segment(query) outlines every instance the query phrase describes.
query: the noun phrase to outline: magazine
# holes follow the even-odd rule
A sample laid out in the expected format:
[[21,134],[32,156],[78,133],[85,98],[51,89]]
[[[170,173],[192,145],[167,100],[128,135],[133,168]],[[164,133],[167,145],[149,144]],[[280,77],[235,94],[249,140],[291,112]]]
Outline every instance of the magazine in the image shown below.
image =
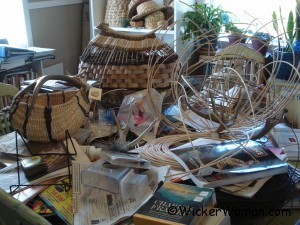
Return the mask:
[[66,177],[58,181],[56,185],[52,185],[40,193],[39,197],[41,198],[43,202],[45,202],[47,206],[51,209],[68,225],[74,224],[73,223],[72,202],[72,188],[68,187],[70,183],[69,179],[70,178]]
[[239,196],[246,198],[253,198],[254,196],[272,176],[267,176],[269,177],[266,177],[258,179],[245,182],[241,183],[234,184],[223,186],[221,186],[220,190],[227,193],[234,195]]
[[229,140],[205,145],[192,148],[179,149],[175,150],[171,150],[169,154],[181,164],[188,174],[189,178],[193,180],[197,186],[211,187],[215,187],[232,184],[244,182],[273,175],[287,172],[288,164],[277,157],[274,153],[264,146],[257,142],[250,140],[242,139]]

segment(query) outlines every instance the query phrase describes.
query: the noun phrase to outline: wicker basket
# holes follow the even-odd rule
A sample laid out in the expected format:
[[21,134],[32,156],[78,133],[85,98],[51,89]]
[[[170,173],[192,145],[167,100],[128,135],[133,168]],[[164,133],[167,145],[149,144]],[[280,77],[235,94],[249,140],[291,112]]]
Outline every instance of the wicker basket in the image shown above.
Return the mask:
[[127,18],[128,18],[128,6],[130,2],[130,0],[111,0],[107,1],[105,16],[105,23],[107,23],[111,26],[116,27],[121,27],[121,20]]
[[152,13],[145,17],[144,22],[145,20],[144,24],[145,22],[145,28],[148,29],[154,29],[158,27],[159,26],[159,22],[165,22],[164,17],[164,15],[162,11],[158,11],[153,13]]
[[[24,137],[29,140],[41,142],[51,142],[64,140],[66,129],[72,136],[84,123],[88,116],[90,105],[87,95],[88,86],[85,84],[75,79],[65,75],[48,75],[41,78],[37,81],[31,84],[17,94],[14,98],[11,106],[10,119],[12,126]],[[63,92],[43,93],[39,93],[40,87],[48,80],[61,80],[66,81],[72,85],[76,86],[79,89],[70,91]],[[28,94],[34,87],[33,94]]]
[[147,34],[136,34],[136,35],[118,32],[108,28],[106,24],[100,24],[98,27],[102,32],[92,40],[84,51],[80,58],[81,62],[79,66],[80,71],[85,70],[88,78],[97,79],[101,81],[102,88],[111,89],[123,88],[130,89],[143,89],[148,87],[148,82],[150,78],[153,86],[159,89],[168,88],[170,87],[170,82],[175,71],[175,67],[178,56],[172,48],[155,36],[155,30]]

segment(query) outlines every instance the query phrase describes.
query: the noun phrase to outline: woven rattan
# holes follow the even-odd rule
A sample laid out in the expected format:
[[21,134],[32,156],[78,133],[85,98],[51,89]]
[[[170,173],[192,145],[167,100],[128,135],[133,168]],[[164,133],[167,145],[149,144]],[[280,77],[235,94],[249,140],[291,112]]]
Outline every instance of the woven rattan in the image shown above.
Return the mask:
[[131,0],[128,7],[128,18],[131,18],[137,14],[137,6],[145,2],[149,1],[151,0]]
[[151,79],[153,86],[157,86],[159,88],[166,88],[170,86],[170,81],[174,72],[176,62],[178,57],[174,50],[161,40],[155,36],[155,29],[152,33],[136,35],[123,33],[111,30],[105,24],[100,24],[99,27],[101,31],[100,34],[91,41],[84,51],[81,57],[80,70],[85,70],[88,78],[97,79],[101,80],[102,88],[130,88],[147,88],[148,79]]
[[145,22],[145,28],[148,29],[154,29],[158,27],[160,21],[165,22],[164,17],[164,15],[162,11],[159,11],[152,13],[145,17],[144,22],[145,20],[144,24]]
[[147,1],[137,6],[137,15],[136,15],[131,18],[134,22],[135,21],[141,20],[146,16],[157,11],[159,11],[165,9],[165,6],[160,6],[155,3],[157,2],[151,1]]
[[[64,140],[66,129],[71,134],[73,134],[83,125],[87,118],[90,106],[87,96],[87,86],[79,81],[65,75],[49,75],[41,78],[36,82],[33,83],[18,93],[13,100],[10,115],[10,120],[13,127],[22,135],[29,140],[41,142],[51,142]],[[63,92],[43,93],[39,93],[40,88],[48,79],[61,80],[69,82],[80,89]],[[33,94],[30,94],[30,90],[34,88]]]
[[130,0],[109,0],[107,2],[105,14],[105,22],[109,24],[111,26],[117,27],[121,27],[121,20],[127,18],[128,18],[128,7]]

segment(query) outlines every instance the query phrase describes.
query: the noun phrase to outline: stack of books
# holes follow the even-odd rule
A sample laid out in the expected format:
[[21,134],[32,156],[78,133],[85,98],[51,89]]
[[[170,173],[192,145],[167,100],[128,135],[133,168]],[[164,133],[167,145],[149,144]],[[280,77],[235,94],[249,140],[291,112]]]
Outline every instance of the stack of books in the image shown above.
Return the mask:
[[24,48],[20,48],[4,44],[0,44],[0,69],[3,70],[8,70],[25,65],[27,63],[38,61],[45,59],[51,59],[56,58],[54,54],[55,50],[54,49],[46,48],[32,47]]
[[13,47],[8,45],[0,45],[0,69],[6,69],[6,70],[14,68],[21,65],[24,65],[26,61],[29,57],[34,55],[34,51],[22,48]]

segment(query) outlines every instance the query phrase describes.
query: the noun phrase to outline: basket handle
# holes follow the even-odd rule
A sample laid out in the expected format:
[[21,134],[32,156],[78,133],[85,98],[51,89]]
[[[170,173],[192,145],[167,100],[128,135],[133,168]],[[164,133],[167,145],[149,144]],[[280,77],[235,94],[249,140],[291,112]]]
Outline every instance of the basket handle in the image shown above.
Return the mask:
[[33,91],[32,99],[31,103],[31,107],[33,108],[37,99],[38,94],[43,84],[49,80],[60,80],[65,81],[78,88],[82,88],[87,89],[88,87],[88,85],[74,78],[67,75],[47,75],[42,77],[41,77],[37,82]]
[[38,95],[39,92],[44,83],[49,80],[60,80],[65,81],[72,85],[73,85],[78,88],[81,88],[88,89],[88,85],[70,76],[66,75],[46,75],[36,80],[25,88],[17,93],[14,97],[12,101],[12,105],[18,98],[18,97],[28,92],[33,89],[33,93],[31,101],[31,103],[29,106],[29,115],[28,113],[29,116],[32,109],[33,109],[37,99]]
[[147,33],[137,34],[127,33],[123,32],[119,32],[110,28],[109,29],[109,24],[101,22],[97,27],[99,29],[102,31],[103,31],[112,35],[112,36],[119,37],[130,40],[143,40],[147,38],[148,37],[155,37],[155,32],[162,28],[160,26],[153,30]]

